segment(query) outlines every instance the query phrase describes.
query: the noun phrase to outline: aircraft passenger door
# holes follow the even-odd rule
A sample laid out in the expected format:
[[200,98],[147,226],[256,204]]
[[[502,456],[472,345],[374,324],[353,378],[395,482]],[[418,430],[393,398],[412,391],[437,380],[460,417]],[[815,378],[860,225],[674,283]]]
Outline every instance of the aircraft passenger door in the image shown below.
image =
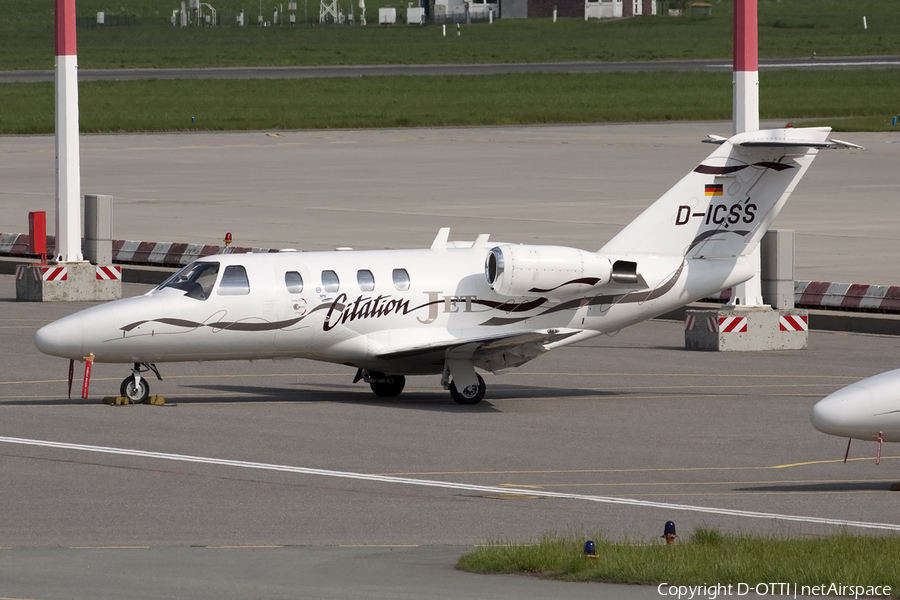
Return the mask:
[[275,265],[275,317],[279,325],[275,337],[276,348],[301,350],[310,346],[312,329],[309,314],[315,299],[315,285],[305,265],[289,262]]

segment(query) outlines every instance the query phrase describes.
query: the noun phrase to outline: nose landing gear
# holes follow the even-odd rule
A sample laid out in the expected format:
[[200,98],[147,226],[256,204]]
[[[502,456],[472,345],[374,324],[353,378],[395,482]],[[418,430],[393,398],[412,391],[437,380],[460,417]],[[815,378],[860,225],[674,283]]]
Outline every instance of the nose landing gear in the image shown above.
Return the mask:
[[134,363],[132,371],[132,375],[124,379],[120,387],[120,395],[127,398],[131,402],[135,404],[139,404],[144,402],[148,399],[150,390],[149,382],[140,375],[151,370],[156,376],[158,380],[162,381],[162,378],[155,364],[149,363]]

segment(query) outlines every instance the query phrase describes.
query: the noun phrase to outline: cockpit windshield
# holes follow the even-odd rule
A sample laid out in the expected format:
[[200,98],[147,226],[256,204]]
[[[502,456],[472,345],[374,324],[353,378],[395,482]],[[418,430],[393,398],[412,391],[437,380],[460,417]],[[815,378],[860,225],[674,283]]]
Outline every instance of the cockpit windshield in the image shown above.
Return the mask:
[[213,262],[197,261],[184,268],[162,283],[156,290],[172,288],[186,292],[185,296],[202,301],[209,297],[216,282],[219,269],[219,262]]

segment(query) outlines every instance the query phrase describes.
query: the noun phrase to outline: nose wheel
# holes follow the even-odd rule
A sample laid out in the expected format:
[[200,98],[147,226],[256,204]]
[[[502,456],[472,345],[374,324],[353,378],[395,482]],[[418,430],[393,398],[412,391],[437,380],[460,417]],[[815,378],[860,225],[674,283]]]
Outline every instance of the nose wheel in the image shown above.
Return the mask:
[[145,378],[139,378],[133,375],[126,378],[122,383],[120,387],[120,395],[127,398],[132,404],[140,404],[144,402],[148,399],[150,389],[149,384]]
[[146,363],[135,363],[132,370],[132,375],[124,379],[120,387],[120,395],[126,398],[133,404],[140,404],[144,402],[149,398],[150,388],[149,383],[146,378],[142,377],[141,373],[152,371],[156,376],[158,380],[162,381],[162,378],[157,368],[154,364]]

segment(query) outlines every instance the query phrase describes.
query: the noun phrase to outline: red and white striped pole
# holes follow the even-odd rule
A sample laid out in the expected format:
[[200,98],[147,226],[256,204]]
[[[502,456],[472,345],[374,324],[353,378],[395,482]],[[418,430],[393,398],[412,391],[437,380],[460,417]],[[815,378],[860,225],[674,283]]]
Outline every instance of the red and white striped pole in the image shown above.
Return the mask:
[[735,0],[734,15],[733,82],[733,134],[759,130],[759,91],[758,68],[758,33],[757,0]]
[[[735,0],[734,8],[733,85],[733,134],[759,130],[758,34],[758,16],[757,0]],[[760,249],[758,244],[750,255],[750,260],[755,267],[755,275],[749,280],[734,287],[729,304],[745,306],[764,306],[761,289]]]
[[82,261],[81,237],[80,164],[77,65],[75,0],[56,0],[56,8],[55,129],[56,151],[56,247],[54,255],[58,262],[69,262]]

